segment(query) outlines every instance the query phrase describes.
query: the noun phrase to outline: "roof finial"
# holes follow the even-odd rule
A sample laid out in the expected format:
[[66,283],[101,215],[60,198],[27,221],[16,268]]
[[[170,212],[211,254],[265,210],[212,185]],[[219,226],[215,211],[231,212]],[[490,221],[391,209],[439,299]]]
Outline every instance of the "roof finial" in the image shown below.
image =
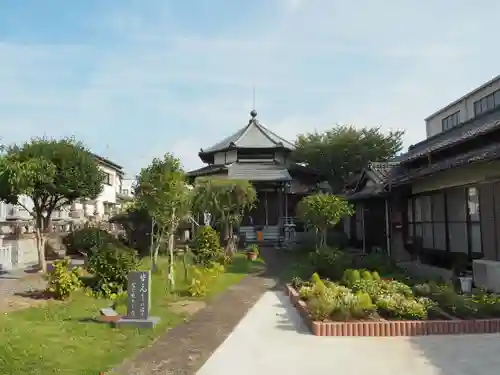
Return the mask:
[[254,108],[253,110],[251,110],[250,114],[253,120],[254,118],[255,120],[256,115],[257,117],[257,112]]

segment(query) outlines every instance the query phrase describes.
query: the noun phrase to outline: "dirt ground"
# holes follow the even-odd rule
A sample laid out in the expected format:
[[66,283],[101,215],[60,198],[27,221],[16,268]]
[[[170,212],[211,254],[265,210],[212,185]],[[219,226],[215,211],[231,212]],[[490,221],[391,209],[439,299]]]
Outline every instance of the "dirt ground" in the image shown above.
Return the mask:
[[12,311],[23,309],[35,306],[39,306],[47,302],[47,300],[42,292],[46,287],[46,282],[40,274],[33,274],[31,275],[25,275],[22,277],[1,275],[0,280],[0,312],[5,313]]

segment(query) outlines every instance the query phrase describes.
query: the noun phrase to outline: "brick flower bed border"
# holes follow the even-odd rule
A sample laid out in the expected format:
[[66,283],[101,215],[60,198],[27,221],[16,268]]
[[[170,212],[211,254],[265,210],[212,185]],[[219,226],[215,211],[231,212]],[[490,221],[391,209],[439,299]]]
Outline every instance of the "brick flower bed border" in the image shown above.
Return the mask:
[[314,335],[319,336],[414,336],[428,335],[496,333],[500,331],[500,319],[463,320],[459,319],[445,320],[411,321],[389,321],[385,320],[348,322],[331,322],[313,321],[310,316],[306,303],[300,299],[298,292],[291,285],[286,285],[285,292],[289,297],[291,302],[296,308],[305,323]]

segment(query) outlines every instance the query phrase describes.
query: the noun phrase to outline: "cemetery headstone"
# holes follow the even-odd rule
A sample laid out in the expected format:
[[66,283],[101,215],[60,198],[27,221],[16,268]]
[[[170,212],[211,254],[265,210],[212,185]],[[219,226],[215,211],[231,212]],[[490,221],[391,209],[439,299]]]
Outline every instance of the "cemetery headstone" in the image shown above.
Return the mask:
[[128,294],[127,309],[127,316],[124,317],[116,322],[116,326],[125,325],[132,325],[141,328],[152,328],[160,321],[159,317],[151,317],[149,314],[151,303],[151,271],[134,271],[129,273],[128,278],[128,285],[127,290]]

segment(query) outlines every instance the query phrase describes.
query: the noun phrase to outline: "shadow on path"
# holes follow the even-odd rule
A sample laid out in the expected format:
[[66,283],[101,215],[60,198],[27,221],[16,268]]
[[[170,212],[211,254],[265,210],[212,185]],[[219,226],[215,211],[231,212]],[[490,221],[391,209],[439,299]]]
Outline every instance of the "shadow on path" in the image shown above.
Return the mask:
[[296,332],[300,334],[311,335],[311,332],[303,322],[295,307],[290,303],[289,297],[280,291],[277,291],[276,294],[281,303],[274,306],[283,311],[278,314],[279,321],[276,327],[282,330]]
[[470,335],[464,335],[426,336],[410,338],[409,341],[413,349],[418,352],[431,364],[440,370],[440,375],[496,375],[500,373],[500,334],[472,334]]

